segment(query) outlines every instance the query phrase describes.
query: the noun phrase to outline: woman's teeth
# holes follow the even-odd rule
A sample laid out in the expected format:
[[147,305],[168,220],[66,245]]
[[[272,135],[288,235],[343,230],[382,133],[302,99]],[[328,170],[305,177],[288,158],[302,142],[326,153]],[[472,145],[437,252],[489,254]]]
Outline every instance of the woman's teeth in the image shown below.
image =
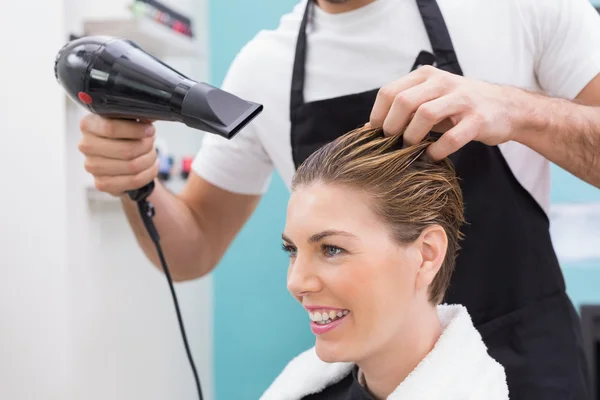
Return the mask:
[[318,324],[324,325],[329,323],[342,317],[347,315],[350,312],[347,310],[321,310],[323,311],[309,312],[309,316],[310,320]]

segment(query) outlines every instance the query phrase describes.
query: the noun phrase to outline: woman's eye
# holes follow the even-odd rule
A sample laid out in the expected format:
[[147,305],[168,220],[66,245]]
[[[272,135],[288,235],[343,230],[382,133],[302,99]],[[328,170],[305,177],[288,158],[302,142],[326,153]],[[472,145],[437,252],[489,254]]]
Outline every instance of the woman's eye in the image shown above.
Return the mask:
[[282,249],[289,254],[290,257],[294,257],[296,256],[296,252],[297,250],[292,246],[284,244],[282,244]]
[[340,248],[335,246],[329,245],[323,245],[323,247],[322,247],[324,252],[327,257],[333,257],[343,252],[344,251]]

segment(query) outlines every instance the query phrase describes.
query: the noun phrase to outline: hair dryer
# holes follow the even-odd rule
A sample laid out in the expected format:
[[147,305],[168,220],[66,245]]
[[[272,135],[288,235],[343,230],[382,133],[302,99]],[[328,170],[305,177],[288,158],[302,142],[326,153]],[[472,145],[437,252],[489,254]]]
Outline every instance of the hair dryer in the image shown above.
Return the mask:
[[[158,120],[182,122],[187,126],[231,139],[249,122],[262,111],[263,105],[250,102],[205,83],[195,81],[185,76],[146,52],[129,40],[102,36],[86,36],[69,42],[59,51],[55,61],[55,77],[72,99],[92,112],[108,118],[143,120]],[[153,182],[141,189],[129,192],[130,197],[135,200],[147,197],[153,189]]]
[[[262,111],[262,105],[247,101],[205,83],[199,83],[183,75],[148,53],[129,40],[100,36],[90,36],[76,39],[68,43],[59,51],[54,64],[55,77],[72,99],[92,112],[108,118],[143,120],[179,121],[190,127],[225,137],[229,140]],[[171,276],[160,243],[160,238],[152,220],[154,209],[147,198],[154,188],[154,181],[142,188],[128,192],[129,196],[137,202],[139,212],[150,237],[154,243],[170,287],[187,356],[193,371],[199,398],[202,399],[202,392],[196,368],[191,354]]]

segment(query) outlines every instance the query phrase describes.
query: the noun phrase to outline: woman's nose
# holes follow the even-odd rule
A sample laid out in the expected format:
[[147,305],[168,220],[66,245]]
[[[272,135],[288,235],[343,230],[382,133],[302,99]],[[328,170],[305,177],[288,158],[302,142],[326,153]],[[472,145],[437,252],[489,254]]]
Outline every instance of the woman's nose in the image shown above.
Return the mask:
[[314,267],[308,260],[297,257],[295,261],[291,263],[288,272],[287,286],[290,293],[295,296],[300,296],[320,291],[322,288],[322,284]]

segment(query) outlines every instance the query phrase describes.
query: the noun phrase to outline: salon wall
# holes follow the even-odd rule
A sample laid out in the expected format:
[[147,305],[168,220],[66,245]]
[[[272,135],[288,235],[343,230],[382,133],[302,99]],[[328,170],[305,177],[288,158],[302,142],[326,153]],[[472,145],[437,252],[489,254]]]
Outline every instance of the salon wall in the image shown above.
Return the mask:
[[[600,190],[584,182],[553,164],[552,169],[552,186],[551,201],[556,210],[560,207],[580,209],[569,217],[570,221],[564,228],[568,230],[560,233],[560,237],[565,237],[571,244],[564,244],[570,255],[561,257],[561,262],[567,286],[567,290],[577,310],[583,304],[600,304],[600,292],[598,288],[600,284],[600,253],[598,246],[600,242]],[[557,221],[553,228],[556,232],[556,245],[560,247],[562,242],[559,241],[559,229],[564,229]]]
[[[13,400],[47,399],[64,400],[196,399],[195,385],[182,343],[172,300],[165,277],[147,261],[136,242],[116,200],[93,193],[93,182],[83,167],[83,158],[76,147],[80,138],[79,123],[83,110],[68,99],[54,78],[53,65],[57,52],[72,34],[82,34],[84,19],[127,18],[129,0],[31,0],[2,2],[2,14],[10,17],[0,24],[0,47],[3,53],[0,68],[0,167],[3,172],[0,202],[0,362],[0,399]],[[176,286],[195,360],[201,377],[206,400],[214,399],[212,369],[212,282],[210,277]],[[159,123],[159,138],[177,158],[195,154],[199,147],[201,135],[181,126]],[[166,0],[165,2],[195,18],[199,50],[207,44],[206,0]],[[207,80],[207,58],[164,60],[184,72],[200,80]],[[177,191],[183,182],[173,182],[171,189]]]
[[[286,288],[286,276],[288,259],[280,249],[281,243],[280,235],[284,225],[287,202],[289,193],[277,175],[268,192],[262,200],[256,212],[237,238],[214,273],[214,345],[216,398],[220,400],[257,399],[291,358],[314,343],[314,338],[308,327],[306,314],[291,297]],[[212,84],[221,84],[228,67],[238,50],[261,29],[275,28],[281,16],[293,7],[295,0],[259,0],[253,1],[227,0],[210,0],[211,39],[210,43],[211,57],[210,67]]]
[[2,2],[3,16],[27,16],[27,23],[0,23],[0,48],[2,52],[0,67],[0,169],[2,173],[0,198],[0,398],[10,400],[40,399],[57,400],[70,398],[68,388],[72,372],[68,304],[66,230],[64,139],[65,102],[52,77],[52,61],[64,38],[63,0],[55,0],[50,7],[46,0]]

